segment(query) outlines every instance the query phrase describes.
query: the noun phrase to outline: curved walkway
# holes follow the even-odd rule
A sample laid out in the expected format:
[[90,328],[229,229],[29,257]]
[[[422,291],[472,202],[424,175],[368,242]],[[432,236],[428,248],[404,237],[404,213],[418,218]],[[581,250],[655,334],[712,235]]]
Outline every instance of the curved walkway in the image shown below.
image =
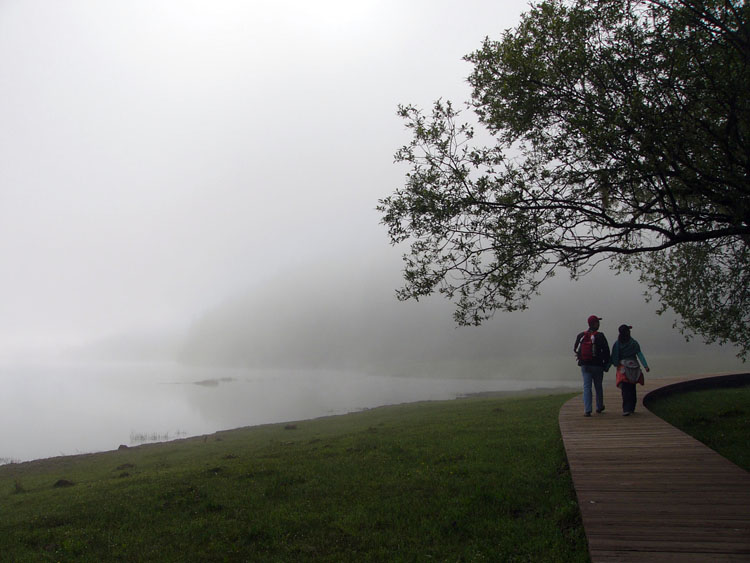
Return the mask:
[[667,423],[643,407],[643,397],[657,389],[693,379],[650,379],[646,373],[646,386],[638,386],[639,405],[634,416],[622,417],[620,391],[613,385],[605,387],[605,412],[585,419],[581,395],[569,400],[560,410],[559,423],[588,542],[592,562],[691,562],[750,561],[750,474],[691,437]]

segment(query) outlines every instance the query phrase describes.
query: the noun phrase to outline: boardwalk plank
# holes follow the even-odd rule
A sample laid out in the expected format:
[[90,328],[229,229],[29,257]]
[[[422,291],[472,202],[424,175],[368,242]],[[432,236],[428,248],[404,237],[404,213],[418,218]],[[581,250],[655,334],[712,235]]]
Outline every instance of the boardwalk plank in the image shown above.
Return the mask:
[[[681,554],[658,552],[650,552],[648,555],[648,561],[652,563],[736,563],[738,560],[736,555],[726,554]],[[636,560],[637,558],[632,552],[626,551],[597,551],[596,561],[603,563],[616,563],[627,561]]]
[[[583,418],[581,397],[577,397],[567,402],[560,410],[559,423],[589,545],[589,552],[593,562],[699,562],[750,561],[750,474],[654,415],[640,404],[635,416],[623,417],[611,407],[602,414]],[[638,389],[640,399],[650,392],[687,379],[649,380],[646,386]],[[619,389],[605,386],[605,405],[619,405]]]

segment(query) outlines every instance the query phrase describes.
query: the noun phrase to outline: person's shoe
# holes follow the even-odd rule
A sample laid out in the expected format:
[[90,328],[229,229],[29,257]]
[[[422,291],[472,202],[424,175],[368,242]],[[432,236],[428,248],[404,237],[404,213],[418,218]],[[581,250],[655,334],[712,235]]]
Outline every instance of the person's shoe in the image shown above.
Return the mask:
[[586,417],[591,417],[591,412],[585,412],[584,415]]
[[623,411],[623,416],[629,416],[633,413],[630,411],[625,411],[624,413]]
[[605,407],[603,406],[600,408],[596,409],[596,413],[599,414],[601,414],[605,409]]

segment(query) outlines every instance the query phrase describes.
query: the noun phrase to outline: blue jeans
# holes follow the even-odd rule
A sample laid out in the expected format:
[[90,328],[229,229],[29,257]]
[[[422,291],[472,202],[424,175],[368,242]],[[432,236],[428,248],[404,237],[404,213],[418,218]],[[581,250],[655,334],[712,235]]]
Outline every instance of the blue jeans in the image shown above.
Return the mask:
[[583,380],[583,391],[584,409],[586,413],[592,412],[592,381],[596,392],[596,406],[597,410],[602,410],[604,406],[603,401],[603,389],[602,385],[604,369],[600,366],[592,366],[582,365],[581,369]]

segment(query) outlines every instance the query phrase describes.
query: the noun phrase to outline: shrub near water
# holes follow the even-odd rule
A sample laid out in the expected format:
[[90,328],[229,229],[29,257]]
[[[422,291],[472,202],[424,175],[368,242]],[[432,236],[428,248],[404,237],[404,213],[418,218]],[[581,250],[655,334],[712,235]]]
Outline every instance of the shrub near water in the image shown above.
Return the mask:
[[[557,425],[559,407],[570,395],[521,398],[477,398],[386,407],[343,416],[228,431],[214,435],[99,454],[58,458],[0,467],[0,553],[12,561],[293,561],[305,560],[355,561],[587,561],[586,543]],[[54,487],[59,480],[68,481],[72,486]]]

